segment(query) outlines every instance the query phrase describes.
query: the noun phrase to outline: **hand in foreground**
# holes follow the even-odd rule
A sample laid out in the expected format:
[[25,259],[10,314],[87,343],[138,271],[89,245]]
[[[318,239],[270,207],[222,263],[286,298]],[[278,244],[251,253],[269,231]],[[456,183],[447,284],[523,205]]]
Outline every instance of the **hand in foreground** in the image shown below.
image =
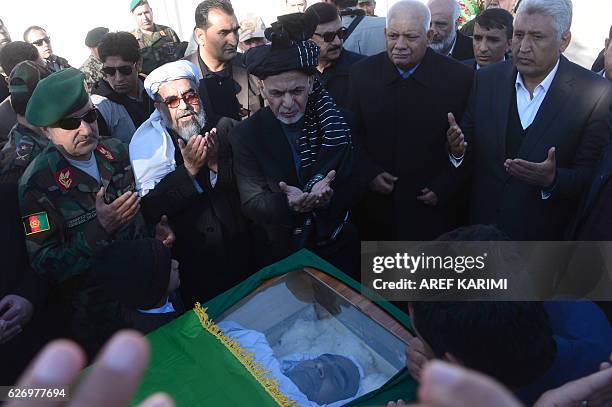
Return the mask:
[[[70,388],[70,401],[66,405],[70,407],[85,406],[92,407],[127,406],[138,387],[149,359],[149,350],[148,343],[139,333],[132,331],[121,331],[113,336],[106,344],[87,376],[75,387],[78,376],[85,365],[85,355],[78,345],[68,340],[53,341],[44,348],[26,370],[18,383],[18,387],[41,388]],[[166,394],[158,393],[151,396],[140,404],[140,407],[170,407],[175,404]],[[30,398],[8,403],[7,407],[34,407],[42,405],[40,399]]]
[[0,300],[0,344],[10,341],[19,334],[30,320],[33,314],[34,308],[31,302],[25,298],[18,295],[8,294]]
[[206,139],[201,135],[193,135],[185,145],[184,140],[179,138],[178,143],[181,154],[183,158],[185,168],[192,177],[195,177],[207,160],[208,149]]
[[395,182],[399,179],[388,172],[383,172],[378,175],[371,181],[369,185],[371,190],[378,193],[383,194],[391,194],[393,191]]
[[553,184],[556,173],[556,167],[555,146],[549,149],[547,158],[545,161],[538,163],[531,162],[520,159],[508,159],[504,162],[504,166],[507,172],[514,177],[527,183],[533,185],[543,188],[548,188]]
[[168,217],[166,215],[162,215],[159,223],[157,223],[155,231],[156,231],[155,238],[163,243],[167,247],[171,249],[176,239],[175,233],[173,231],[168,221]]
[[462,157],[465,153],[467,147],[467,143],[461,129],[457,124],[453,114],[448,112],[448,118],[449,128],[447,132],[447,141],[449,148],[451,154],[455,157]]
[[136,192],[130,191],[126,192],[113,201],[111,204],[106,204],[104,198],[105,192],[105,188],[101,187],[97,193],[95,203],[97,216],[98,220],[108,234],[112,234],[125,225],[135,217],[140,209],[140,198]]

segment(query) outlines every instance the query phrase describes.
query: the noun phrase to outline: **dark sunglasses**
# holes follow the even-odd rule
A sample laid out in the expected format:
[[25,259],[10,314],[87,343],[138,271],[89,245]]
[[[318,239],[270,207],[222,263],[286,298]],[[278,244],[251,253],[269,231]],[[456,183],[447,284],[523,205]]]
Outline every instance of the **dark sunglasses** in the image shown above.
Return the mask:
[[333,41],[337,35],[340,40],[342,40],[346,39],[346,35],[348,31],[346,27],[341,27],[338,31],[334,32],[328,32],[321,34],[315,32],[314,35],[316,35],[323,38],[324,42],[328,43]]
[[42,38],[38,40],[32,42],[33,45],[38,46],[42,46],[44,41],[46,44],[50,44],[51,40],[49,36]]
[[191,105],[200,105],[200,97],[195,91],[191,91],[184,94],[180,97],[172,96],[164,100],[163,103],[167,105],[170,108],[177,108],[180,104],[181,100],[185,101],[186,104]]
[[93,108],[82,116],[78,117],[63,118],[58,121],[55,127],[61,128],[65,130],[74,130],[80,127],[82,120],[89,124],[94,123],[98,117],[98,113],[97,109]]
[[118,71],[124,76],[132,74],[134,67],[134,65],[123,65],[125,66],[113,67],[106,67],[106,66],[102,68],[102,72],[107,76],[115,76],[116,72]]

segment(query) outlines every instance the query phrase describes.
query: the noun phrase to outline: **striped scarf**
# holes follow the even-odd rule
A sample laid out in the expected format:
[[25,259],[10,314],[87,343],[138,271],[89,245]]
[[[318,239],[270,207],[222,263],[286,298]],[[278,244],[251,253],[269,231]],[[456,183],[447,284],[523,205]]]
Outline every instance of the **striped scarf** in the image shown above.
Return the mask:
[[348,154],[352,149],[352,140],[350,128],[344,116],[328,93],[316,78],[307,104],[304,119],[304,125],[302,135],[298,141],[298,152],[301,162],[302,179],[306,180],[319,175],[325,176],[332,169],[338,172]]

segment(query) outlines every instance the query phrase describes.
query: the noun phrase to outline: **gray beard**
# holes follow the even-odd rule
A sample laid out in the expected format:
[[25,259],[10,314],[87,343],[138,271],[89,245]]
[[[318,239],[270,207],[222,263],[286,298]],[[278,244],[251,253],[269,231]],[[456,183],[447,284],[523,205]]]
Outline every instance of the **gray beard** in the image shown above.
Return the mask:
[[163,114],[162,117],[163,125],[167,128],[172,130],[182,139],[187,143],[191,137],[199,134],[201,130],[206,124],[206,117],[203,110],[200,112],[193,112],[193,115],[187,124],[179,126],[177,124],[171,123]]
[[445,50],[451,51],[449,49],[453,46],[452,45],[456,38],[456,31],[452,31],[451,35],[448,37],[439,42],[433,42],[429,45],[433,50],[439,53],[441,53]]

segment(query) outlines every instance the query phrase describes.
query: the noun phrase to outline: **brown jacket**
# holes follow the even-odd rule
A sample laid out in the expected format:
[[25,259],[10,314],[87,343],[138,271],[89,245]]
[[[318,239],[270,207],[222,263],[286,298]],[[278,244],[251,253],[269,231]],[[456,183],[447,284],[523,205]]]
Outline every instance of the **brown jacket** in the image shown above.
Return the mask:
[[[264,106],[263,100],[255,83],[255,79],[247,73],[246,69],[242,62],[243,59],[241,54],[238,54],[232,61],[232,74],[234,81],[239,85],[239,91],[236,95],[237,100],[246,113],[241,119],[247,118]],[[183,59],[193,63],[198,68],[199,74],[199,80],[203,80],[203,73],[202,73],[198,56],[199,50],[183,58]],[[213,103],[207,99],[207,95],[201,95],[205,103]]]

